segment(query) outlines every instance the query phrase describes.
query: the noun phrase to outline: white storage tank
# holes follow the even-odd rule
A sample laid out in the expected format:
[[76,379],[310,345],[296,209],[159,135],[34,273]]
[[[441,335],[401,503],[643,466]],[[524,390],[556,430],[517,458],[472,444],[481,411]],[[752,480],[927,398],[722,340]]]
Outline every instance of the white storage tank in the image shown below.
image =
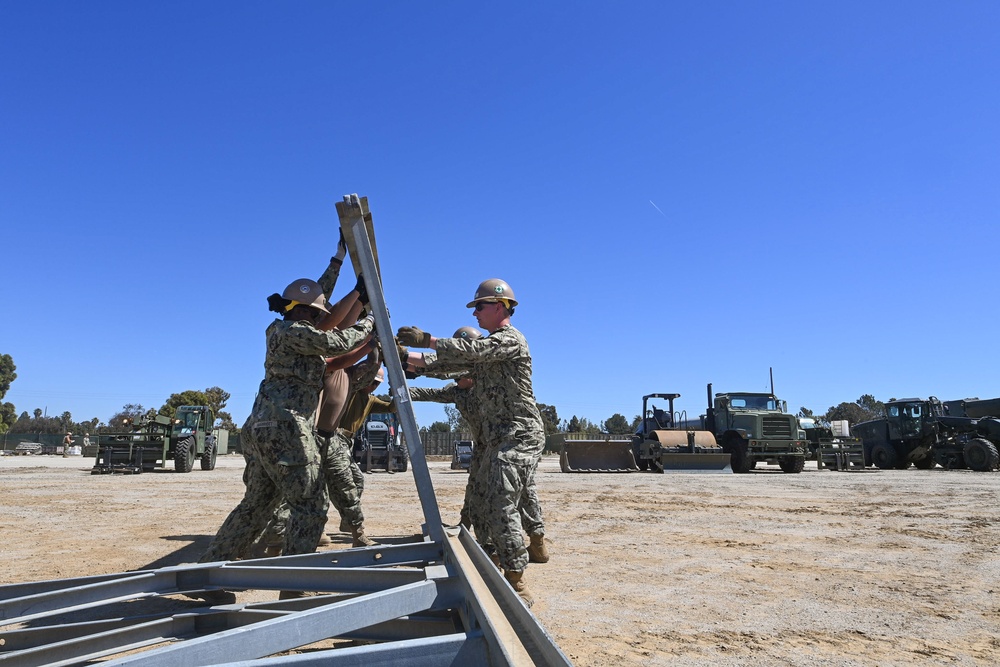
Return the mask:
[[846,420],[835,420],[831,422],[831,429],[833,437],[850,437],[849,422]]

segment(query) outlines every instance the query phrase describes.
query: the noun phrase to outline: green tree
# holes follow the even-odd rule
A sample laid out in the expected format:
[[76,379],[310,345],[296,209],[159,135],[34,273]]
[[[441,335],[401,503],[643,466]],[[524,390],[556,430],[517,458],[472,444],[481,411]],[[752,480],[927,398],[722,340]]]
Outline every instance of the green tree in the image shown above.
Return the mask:
[[576,433],[581,431],[581,422],[579,418],[574,414],[569,421],[566,428],[568,432],[572,433]]
[[169,397],[163,406],[159,409],[159,413],[171,417],[175,416],[178,406],[207,406],[211,408],[216,418],[217,424],[223,428],[234,429],[235,425],[229,413],[224,411],[225,405],[230,397],[229,393],[217,386],[208,388],[203,391],[189,390],[173,394]]
[[627,434],[631,432],[630,424],[626,418],[619,413],[616,413],[602,423],[603,432],[610,434]]
[[450,430],[454,432],[463,432],[467,433],[471,431],[471,429],[468,423],[457,408],[457,407],[449,405],[444,405],[444,411],[446,415]]
[[175,416],[177,408],[181,406],[192,406],[209,405],[209,398],[205,392],[193,390],[187,390],[180,393],[172,394],[158,411],[159,413],[168,417]]
[[10,354],[2,354],[0,357],[0,400],[4,397],[6,393],[9,389],[13,381],[17,378],[16,367]]
[[642,419],[641,415],[635,415],[630,425],[630,429],[629,433],[635,434],[639,429],[642,423]]
[[801,406],[796,416],[799,418],[807,418],[814,419],[816,418],[813,411]]
[[547,435],[559,432],[559,420],[556,407],[551,405],[544,404],[535,402],[541,416],[543,423],[546,436]]
[[868,420],[880,418],[885,416],[885,406],[883,402],[877,400],[873,395],[865,394],[860,397],[856,402],[869,416],[867,418]]
[[880,418],[886,414],[884,404],[869,394],[865,394],[853,403],[843,402],[836,406],[830,407],[823,418],[827,422],[838,420],[846,420],[852,425],[862,422]]
[[140,404],[125,404],[122,409],[111,416],[107,422],[107,429],[113,431],[123,429],[123,420],[127,419],[131,420],[135,420],[144,415],[148,411]]
[[17,420],[17,415],[15,406],[9,402],[0,403],[0,433],[6,432],[12,428]]
[[231,395],[218,386],[205,388],[204,394],[208,397],[208,401],[207,405],[212,408],[214,414],[219,422],[220,427],[232,430],[237,427],[233,422],[231,414],[224,410]]
[[427,430],[430,432],[449,433],[451,432],[451,426],[447,422],[441,421],[434,421]]

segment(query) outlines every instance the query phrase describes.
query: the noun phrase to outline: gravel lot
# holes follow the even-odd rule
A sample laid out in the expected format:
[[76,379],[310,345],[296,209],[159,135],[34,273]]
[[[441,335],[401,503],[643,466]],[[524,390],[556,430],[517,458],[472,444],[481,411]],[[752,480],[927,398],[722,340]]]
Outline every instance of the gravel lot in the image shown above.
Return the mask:
[[[552,556],[550,564],[531,565],[526,575],[537,601],[533,611],[576,665],[1000,665],[1000,572],[999,473],[935,470],[836,472],[816,470],[811,463],[801,475],[787,475],[766,467],[747,475],[562,474],[555,457],[545,458],[540,469],[539,484]],[[220,457],[216,471],[167,472],[128,476],[90,476],[91,459],[40,456],[0,457],[2,583],[116,572],[195,561],[242,494],[242,457]],[[422,520],[411,474],[369,475],[364,500],[370,534],[376,538],[417,533]],[[431,461],[431,475],[445,522],[457,522],[466,474],[449,470],[447,461]],[[349,546],[348,537],[333,532],[333,549]]]

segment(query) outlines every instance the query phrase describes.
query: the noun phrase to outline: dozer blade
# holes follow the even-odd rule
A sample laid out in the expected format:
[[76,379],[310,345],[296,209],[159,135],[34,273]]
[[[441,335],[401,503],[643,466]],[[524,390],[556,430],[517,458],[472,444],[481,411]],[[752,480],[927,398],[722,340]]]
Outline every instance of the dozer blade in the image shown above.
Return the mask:
[[630,472],[638,470],[632,450],[631,441],[579,440],[565,440],[560,456],[560,467],[563,472],[595,472],[599,473],[618,472]]
[[695,430],[690,431],[680,430],[654,430],[650,437],[660,443],[661,447],[656,458],[650,461],[655,472],[712,473],[732,474],[731,457],[718,446],[714,436],[711,432]]
[[666,473],[673,473],[678,472],[685,473],[732,474],[731,461],[731,455],[723,453],[662,453],[658,459],[652,462],[656,470]]

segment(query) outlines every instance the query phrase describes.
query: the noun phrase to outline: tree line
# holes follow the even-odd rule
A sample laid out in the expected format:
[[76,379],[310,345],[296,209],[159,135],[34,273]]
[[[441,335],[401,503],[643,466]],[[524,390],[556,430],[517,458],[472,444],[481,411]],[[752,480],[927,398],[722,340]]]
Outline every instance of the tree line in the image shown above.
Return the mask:
[[[171,418],[181,405],[206,405],[212,409],[216,417],[216,426],[238,431],[230,414],[224,410],[231,395],[218,386],[201,390],[187,390],[172,394],[159,409],[147,408],[137,403],[128,403],[104,421],[96,417],[89,420],[76,421],[68,410],[56,416],[47,416],[41,408],[34,408],[32,412],[23,411],[18,415],[16,408],[11,402],[0,403],[0,433],[4,432],[50,434],[71,433],[75,435],[92,434],[120,430],[125,424],[125,419],[134,420],[143,416],[153,416],[159,413]],[[17,376],[14,362],[10,354],[0,354],[0,402]]]
[[[9,402],[0,403],[0,433],[8,431],[24,433],[96,433],[120,429],[125,418],[134,419],[146,415],[162,414],[172,417],[180,405],[208,405],[217,417],[216,425],[238,432],[230,414],[224,410],[230,394],[219,387],[209,387],[202,391],[188,390],[171,395],[159,409],[148,409],[137,403],[128,403],[104,422],[96,418],[77,422],[67,410],[58,416],[47,417],[39,407],[30,414],[25,410],[18,415],[15,406]],[[559,418],[556,406],[542,403],[537,404],[547,435],[561,432],[621,435],[635,433],[641,421],[640,415],[636,415],[630,420],[618,412],[598,423],[574,415],[568,420]],[[843,402],[828,408],[823,415],[805,407],[800,408],[797,416],[827,423],[838,420],[847,420],[851,425],[885,416],[885,405],[870,394],[865,394],[853,402]],[[471,430],[459,411],[453,406],[444,406],[446,421],[437,421],[421,429],[432,432],[444,432],[467,433]],[[0,401],[17,377],[15,363],[9,354],[0,354]]]

